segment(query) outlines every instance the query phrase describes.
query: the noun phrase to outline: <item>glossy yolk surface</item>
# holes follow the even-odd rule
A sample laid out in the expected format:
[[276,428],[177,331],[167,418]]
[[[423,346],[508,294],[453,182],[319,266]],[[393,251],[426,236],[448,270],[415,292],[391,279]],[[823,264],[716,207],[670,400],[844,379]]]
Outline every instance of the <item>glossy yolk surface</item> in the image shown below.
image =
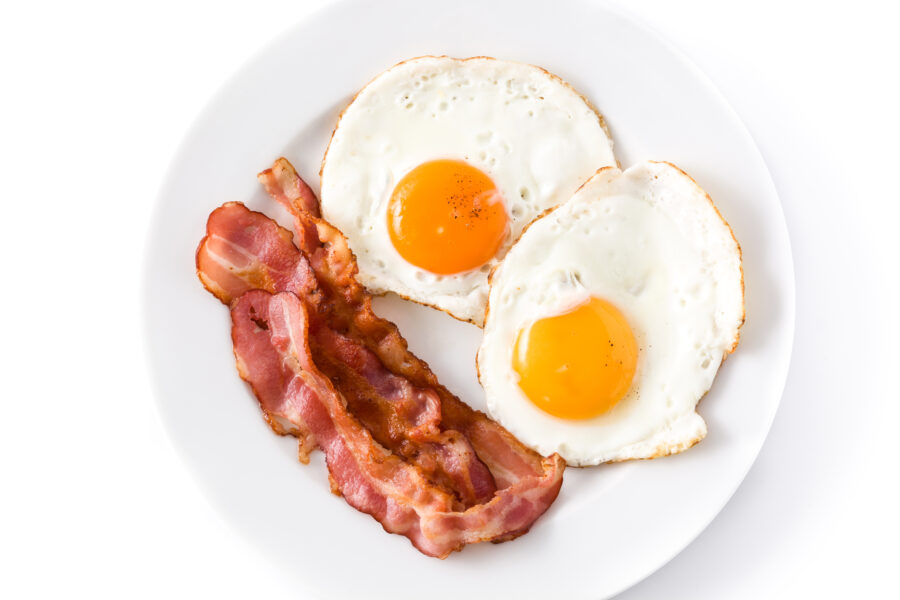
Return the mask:
[[519,386],[532,402],[547,413],[565,419],[585,419],[597,416],[611,409],[628,391],[636,369],[638,349],[632,330],[620,311],[607,301],[594,297],[566,313],[538,320],[518,333],[513,354],[513,366],[519,377]]
[[462,161],[454,160],[436,160],[421,164],[402,178],[393,191],[388,208],[388,228],[393,245],[406,261],[425,270],[438,274],[453,274],[477,268],[494,256],[504,237],[507,227],[507,217],[502,198],[494,183],[486,174]]

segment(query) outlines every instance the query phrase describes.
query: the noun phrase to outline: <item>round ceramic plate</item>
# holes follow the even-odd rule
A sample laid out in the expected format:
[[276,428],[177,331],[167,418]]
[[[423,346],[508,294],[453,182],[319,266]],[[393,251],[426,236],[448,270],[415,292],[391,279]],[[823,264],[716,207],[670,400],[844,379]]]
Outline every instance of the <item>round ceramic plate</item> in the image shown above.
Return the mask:
[[[607,7],[588,1],[458,0],[437,3],[420,0],[355,1],[334,4],[280,38],[239,71],[206,108],[184,141],[161,192],[147,246],[145,330],[159,407],[172,440],[213,505],[250,541],[265,550],[310,596],[403,597],[412,590],[426,590],[432,598],[466,596],[602,598],[615,594],[653,572],[680,551],[715,517],[743,479],[764,441],[779,402],[787,370],[793,331],[793,273],[788,237],[777,195],[759,152],[735,113],[701,72],[653,32]],[[194,254],[210,211],[225,201],[240,201],[290,223],[256,183],[255,174],[284,154],[317,191],[319,164],[338,114],[362,85],[399,60],[426,54],[458,56],[487,55],[539,65],[569,81],[601,111],[608,122],[622,168],[644,159],[670,160],[691,174],[711,195],[743,246],[747,319],[738,350],[724,365],[699,410],[708,423],[709,437],[688,452],[674,457],[566,471],[560,497],[527,535],[506,544],[476,544],[441,561],[419,554],[404,537],[386,534],[378,523],[331,494],[321,453],[306,467],[297,462],[296,442],[274,435],[263,421],[253,397],[234,370],[228,310],[202,288],[194,272]],[[389,296],[376,301],[377,312],[398,323],[413,351],[430,363],[444,384],[476,408],[485,408],[473,365],[481,330],[437,312]]]

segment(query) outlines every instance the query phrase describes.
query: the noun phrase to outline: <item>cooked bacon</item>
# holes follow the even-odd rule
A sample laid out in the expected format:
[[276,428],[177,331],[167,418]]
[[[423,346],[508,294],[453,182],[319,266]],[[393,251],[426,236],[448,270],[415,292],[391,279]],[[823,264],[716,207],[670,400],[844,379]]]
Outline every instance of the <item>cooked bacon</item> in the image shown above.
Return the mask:
[[557,495],[561,478],[562,462],[553,458],[543,459],[546,477],[523,477],[515,484],[496,493],[490,501],[461,512],[452,510],[453,497],[423,478],[419,470],[377,444],[367,429],[350,414],[330,381],[316,368],[307,342],[308,322],[303,302],[292,293],[284,292],[272,295],[260,289],[243,294],[232,306],[234,350],[240,374],[251,386],[268,421],[276,432],[297,435],[305,445],[311,440],[323,450],[333,486],[353,507],[376,518],[388,532],[404,535],[423,553],[442,558],[466,544],[489,540],[498,541],[524,533]]
[[[288,201],[289,190],[298,186],[301,179],[289,161],[283,157],[276,160],[273,167],[258,174],[258,179],[272,198],[279,202],[294,216],[297,245],[308,259],[317,276],[335,297],[342,300],[348,306],[338,316],[353,316],[352,307],[358,306],[366,313],[371,313],[371,297],[355,278],[358,271],[356,262],[345,237],[341,232],[319,216],[320,210],[317,198],[314,210],[306,210],[304,206]],[[388,325],[382,333],[389,334],[391,329],[405,346],[405,342],[391,321],[375,318]],[[347,315],[347,308],[352,308]]]
[[296,249],[291,241],[291,233],[263,215],[250,211],[241,203],[229,202],[214,210],[208,218],[207,234],[201,241],[196,254],[197,274],[206,289],[226,304],[251,289],[290,290],[300,295],[307,296],[317,293],[318,283],[309,263]]
[[329,376],[346,399],[352,413],[369,429],[380,444],[418,465],[430,480],[454,494],[462,508],[485,502],[491,498],[496,488],[491,472],[480,459],[465,436],[440,428],[441,410],[439,396],[434,390],[418,387],[386,370],[371,351],[359,342],[333,330],[327,318],[333,314],[306,259],[291,242],[291,234],[263,214],[251,211],[242,204],[231,202],[211,212],[207,225],[207,236],[202,240],[197,252],[198,275],[209,291],[226,304],[253,288],[271,292],[290,291],[302,298],[311,314],[311,346],[317,366]]
[[267,192],[281,203],[288,206],[292,213],[301,212],[306,212],[315,216],[320,216],[318,199],[305,181],[299,177],[292,165],[284,159],[283,162],[276,162],[272,169],[268,170],[269,174],[264,182]]
[[464,508],[489,501],[496,489],[492,474],[479,458],[466,437],[455,431],[441,429],[441,412],[439,396],[433,390],[416,387],[385,369],[375,355],[363,345],[326,327],[317,327],[313,335],[313,354],[317,364],[332,380],[345,398],[351,411],[373,434],[376,440],[421,467],[432,480],[455,492]]
[[[440,398],[443,427],[463,433],[477,454],[490,470],[499,489],[514,485],[522,478],[532,478],[546,473],[546,465],[541,456],[523,445],[500,425],[465,404],[441,385],[427,364],[409,351],[407,344],[394,323],[376,316],[372,308],[370,295],[356,280],[357,264],[344,235],[318,215],[321,211],[305,211],[302,206],[282,200],[302,180],[286,158],[279,158],[272,167],[257,176],[272,197],[282,203],[294,216],[298,245],[307,257],[320,282],[324,283],[333,300],[332,320],[349,328],[351,336],[365,344],[389,371],[406,379],[415,387],[434,390]],[[563,467],[562,459],[555,455],[559,468],[553,471],[561,478]]]
[[323,450],[333,485],[351,506],[376,518],[387,531],[407,536],[420,551],[432,556],[445,556],[455,548],[456,540],[424,535],[419,517],[449,512],[453,502],[450,495],[429,484],[416,469],[378,445],[367,430],[348,413],[332,384],[314,365],[307,342],[307,318],[303,304],[295,295],[286,292],[274,295],[255,289],[242,295],[232,306],[232,339],[239,373],[251,386],[269,423],[277,422],[276,432],[297,434],[305,445],[310,439]]
[[[391,456],[419,474],[427,497],[447,496],[449,505],[433,513],[415,507],[419,533],[392,523],[389,514],[365,507],[367,503],[350,503],[378,519],[388,531],[402,532],[424,553],[441,557],[465,544],[480,541],[504,541],[525,533],[557,497],[565,464],[557,454],[543,459],[482,413],[473,410],[440,385],[426,363],[413,355],[394,324],[374,315],[369,294],[356,280],[356,262],[343,235],[320,217],[317,202],[313,211],[307,198],[295,191],[308,189],[287,161],[279,158],[274,168],[259,175],[270,194],[290,210],[296,221],[295,239],[303,254],[290,241],[290,234],[265,216],[230,202],[210,215],[207,234],[197,254],[198,275],[209,290],[227,304],[250,289],[296,293],[308,313],[308,342],[314,367],[330,379],[350,418],[365,430],[381,452],[355,455],[361,460]],[[312,442],[322,444],[322,434],[312,425],[310,416],[300,411],[268,410],[264,407],[296,404],[277,401],[262,403],[267,419],[276,431],[301,437],[301,459]],[[332,488],[342,493],[343,478],[331,471]],[[254,385],[254,391],[277,389],[265,379]],[[372,506],[386,506],[386,500],[367,496]],[[260,351],[260,362],[273,361],[272,354]],[[280,356],[277,365],[289,364]]]

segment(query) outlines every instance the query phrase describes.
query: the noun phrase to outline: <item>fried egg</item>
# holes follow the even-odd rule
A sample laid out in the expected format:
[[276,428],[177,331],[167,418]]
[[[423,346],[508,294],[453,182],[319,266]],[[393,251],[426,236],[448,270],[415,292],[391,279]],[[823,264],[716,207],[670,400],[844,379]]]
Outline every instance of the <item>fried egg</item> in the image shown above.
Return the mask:
[[359,279],[372,293],[394,292],[409,299],[443,310],[459,319],[482,324],[488,291],[487,274],[500,260],[525,226],[544,210],[565,200],[600,167],[616,164],[603,119],[578,93],[557,77],[538,67],[482,57],[462,60],[445,57],[423,57],[403,62],[383,73],[362,89],[342,114],[325,155],[321,173],[321,204],[324,217],[345,234],[359,264]]
[[487,318],[476,362],[490,414],[519,439],[542,454],[557,452],[573,465],[593,465],[609,461],[658,457],[682,451],[704,438],[708,429],[695,407],[711,385],[723,358],[736,348],[744,315],[741,251],[729,227],[706,194],[688,175],[669,163],[644,162],[623,172],[614,167],[601,169],[567,201],[530,225],[492,275]]

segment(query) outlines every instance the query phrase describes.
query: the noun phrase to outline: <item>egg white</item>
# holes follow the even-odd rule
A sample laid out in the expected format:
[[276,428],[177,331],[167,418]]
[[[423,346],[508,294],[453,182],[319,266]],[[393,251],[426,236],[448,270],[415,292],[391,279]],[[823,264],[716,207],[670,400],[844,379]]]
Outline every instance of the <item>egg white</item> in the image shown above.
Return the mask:
[[[731,231],[706,194],[690,177],[669,163],[644,162],[623,172],[616,168],[601,169],[572,198],[530,225],[492,276],[488,311],[477,363],[490,414],[519,439],[542,454],[557,452],[573,465],[592,465],[605,462],[662,456],[685,450],[706,436],[706,423],[696,411],[697,402],[709,389],[722,359],[735,348],[744,316],[741,251]],[[512,366],[512,353],[518,332],[536,320],[565,312],[593,295],[613,303],[629,321],[639,347],[637,370],[631,388],[618,404],[606,413],[588,420],[565,420],[549,415],[535,406],[518,387],[518,377]]]
[[[323,216],[345,234],[359,263],[359,280],[374,293],[393,291],[409,299],[441,309],[462,320],[482,325],[488,290],[487,276],[525,226],[544,210],[565,200],[600,167],[616,164],[611,140],[598,113],[566,83],[539,67],[487,58],[457,59],[445,57],[423,57],[403,62],[384,72],[362,89],[340,118],[323,160],[321,194]],[[411,265],[394,249],[387,227],[387,210],[391,194],[400,179],[419,164],[436,159],[461,159],[489,175],[503,196],[509,222],[507,234],[494,259],[479,268],[454,275],[437,275]]]

